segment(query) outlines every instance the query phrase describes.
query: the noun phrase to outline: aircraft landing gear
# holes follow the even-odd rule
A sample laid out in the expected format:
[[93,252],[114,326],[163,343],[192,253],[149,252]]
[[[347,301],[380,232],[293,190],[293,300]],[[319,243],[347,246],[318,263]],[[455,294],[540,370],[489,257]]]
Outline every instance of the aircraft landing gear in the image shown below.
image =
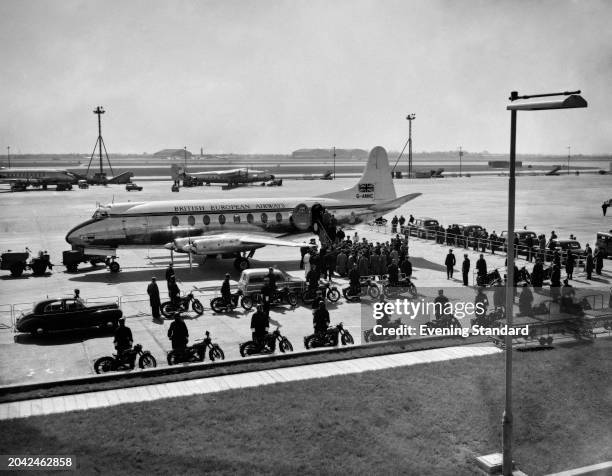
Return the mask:
[[234,266],[238,271],[242,271],[249,268],[250,267],[250,263],[247,257],[239,257],[234,260]]

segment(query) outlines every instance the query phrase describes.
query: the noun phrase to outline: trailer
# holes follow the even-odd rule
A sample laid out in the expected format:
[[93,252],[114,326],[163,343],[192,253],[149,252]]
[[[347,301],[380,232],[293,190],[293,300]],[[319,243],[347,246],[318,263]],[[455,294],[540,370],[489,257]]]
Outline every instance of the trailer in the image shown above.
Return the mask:
[[80,263],[89,262],[93,267],[100,263],[104,263],[112,273],[116,273],[120,271],[120,267],[119,263],[115,261],[116,257],[116,250],[112,249],[84,248],[78,248],[80,249],[65,250],[62,255],[63,259],[62,261],[68,272],[76,272]]

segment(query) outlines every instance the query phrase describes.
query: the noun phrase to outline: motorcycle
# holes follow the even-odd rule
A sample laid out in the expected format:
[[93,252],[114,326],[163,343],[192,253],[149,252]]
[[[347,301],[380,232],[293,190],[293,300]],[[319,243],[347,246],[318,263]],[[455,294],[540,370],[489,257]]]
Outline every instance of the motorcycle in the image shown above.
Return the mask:
[[381,292],[379,286],[370,278],[366,278],[361,280],[360,285],[360,289],[359,293],[354,292],[351,286],[343,289],[343,294],[345,298],[348,302],[355,302],[360,301],[361,297],[368,295],[373,299],[377,299],[380,295]]
[[484,313],[471,320],[471,326],[476,325],[482,327],[496,327],[500,325],[501,320],[505,319],[505,312],[503,307],[498,307],[488,313]]
[[321,282],[316,289],[307,289],[302,295],[302,301],[306,304],[311,304],[314,300],[316,296],[316,291],[321,291],[323,297],[333,303],[337,302],[340,298],[340,293],[336,286],[332,286],[332,282]]
[[383,293],[386,297],[395,298],[406,295],[406,293],[411,300],[417,297],[417,291],[416,287],[409,278],[405,276],[401,279],[395,285],[391,285],[388,280],[386,275],[382,277],[386,280],[383,284]]
[[199,316],[202,315],[204,311],[204,307],[198,299],[194,297],[193,292],[191,292],[184,296],[179,298],[179,302],[178,305],[171,301],[167,301],[161,304],[161,312],[163,316],[167,318],[172,318],[176,312],[177,313],[187,312],[191,303],[192,310]]
[[[369,329],[364,331],[364,338],[365,342],[373,342],[380,341],[393,340],[397,339],[397,336],[393,335],[384,334],[380,335],[374,332],[374,329]],[[390,322],[383,326],[385,328],[400,328],[402,325],[401,319],[397,319]]]
[[[236,307],[237,309],[239,302],[246,311],[252,308],[252,304],[251,300],[243,296],[243,292],[239,290],[231,295],[230,302],[226,302],[222,297],[218,297],[214,298],[210,301],[210,305],[213,311],[216,313],[233,312]],[[250,306],[248,305],[250,302]]]
[[339,339],[342,345],[349,345],[354,343],[354,340],[350,332],[343,327],[343,323],[340,323],[333,327],[329,327],[325,333],[315,333],[304,338],[304,345],[306,349],[318,347],[326,347],[328,346],[333,347],[337,346]]
[[94,364],[94,369],[97,374],[113,371],[126,370],[130,370],[134,369],[136,357],[140,355],[138,362],[139,368],[143,369],[148,368],[153,368],[157,366],[156,360],[149,351],[143,351],[142,344],[137,344],[132,348],[124,351],[120,354],[115,354],[97,359]]
[[[287,288],[280,290],[274,291],[271,297],[270,306],[274,306],[288,304],[292,307],[296,307],[298,302],[296,294]],[[244,296],[242,300],[242,307],[246,310],[251,310],[254,304],[263,304],[263,297],[260,293],[256,293],[250,296]]]
[[278,328],[273,332],[268,334],[259,342],[253,340],[240,344],[239,349],[241,356],[244,357],[249,355],[262,354],[272,354],[275,350],[277,341],[279,349],[282,353],[293,351],[293,347],[290,341],[280,333],[279,328]]
[[200,362],[204,361],[207,349],[208,351],[209,359],[213,362],[216,360],[224,360],[225,356],[223,351],[218,344],[211,342],[210,333],[206,330],[204,339],[198,340],[191,346],[186,347],[183,351],[172,350],[168,352],[167,357],[168,366],[186,362]]
[[441,316],[433,320],[426,323],[427,328],[456,328],[461,329],[462,327],[458,319],[451,314],[442,314]]

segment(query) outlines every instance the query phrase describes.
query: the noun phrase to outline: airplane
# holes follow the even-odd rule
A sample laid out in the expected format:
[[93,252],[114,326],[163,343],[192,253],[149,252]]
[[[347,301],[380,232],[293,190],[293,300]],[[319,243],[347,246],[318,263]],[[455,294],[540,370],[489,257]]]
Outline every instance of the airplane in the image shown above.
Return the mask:
[[55,185],[58,191],[68,190],[72,188],[72,185],[77,183],[77,179],[75,175],[64,169],[30,168],[0,168],[0,183],[7,183],[11,185],[11,191],[25,191],[28,186],[37,187],[41,187],[46,190],[49,185]]
[[237,186],[241,184],[257,182],[266,182],[275,179],[274,175],[263,171],[244,168],[199,172],[188,172],[184,169],[181,170],[175,163],[171,168],[172,175],[180,177],[186,182],[190,184],[197,182],[204,183],[209,186],[212,183],[217,183],[226,184],[231,187]]
[[[145,202],[112,203],[98,208],[91,219],[72,228],[66,235],[66,240],[73,248],[87,254],[89,249],[94,249],[100,254],[115,256],[117,247],[147,247],[158,245],[172,251],[187,253],[204,260],[208,257],[234,258],[234,266],[239,270],[247,269],[255,250],[267,245],[301,247],[305,244],[287,239],[291,234],[316,233],[322,238],[321,217],[325,210],[334,215],[339,225],[363,223],[392,211],[422,194],[414,193],[397,197],[391,176],[387,154],[383,147],[377,146],[372,150],[360,180],[352,188],[312,197],[252,198],[153,201]],[[116,262],[115,271],[120,269]]]

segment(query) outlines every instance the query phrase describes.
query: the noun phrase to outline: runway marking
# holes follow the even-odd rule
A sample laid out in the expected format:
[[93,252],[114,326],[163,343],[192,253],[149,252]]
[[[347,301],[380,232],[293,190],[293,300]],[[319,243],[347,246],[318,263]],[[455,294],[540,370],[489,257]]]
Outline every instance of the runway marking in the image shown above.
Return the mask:
[[250,388],[279,383],[360,373],[372,371],[468,357],[491,355],[502,352],[498,347],[481,345],[473,346],[461,346],[354,359],[343,361],[313,364],[205,378],[94,392],[90,392],[74,395],[50,397],[0,404],[0,420],[6,420],[61,413],[72,411],[100,408],[128,403],[139,402],[199,394],[205,394],[241,388]]

